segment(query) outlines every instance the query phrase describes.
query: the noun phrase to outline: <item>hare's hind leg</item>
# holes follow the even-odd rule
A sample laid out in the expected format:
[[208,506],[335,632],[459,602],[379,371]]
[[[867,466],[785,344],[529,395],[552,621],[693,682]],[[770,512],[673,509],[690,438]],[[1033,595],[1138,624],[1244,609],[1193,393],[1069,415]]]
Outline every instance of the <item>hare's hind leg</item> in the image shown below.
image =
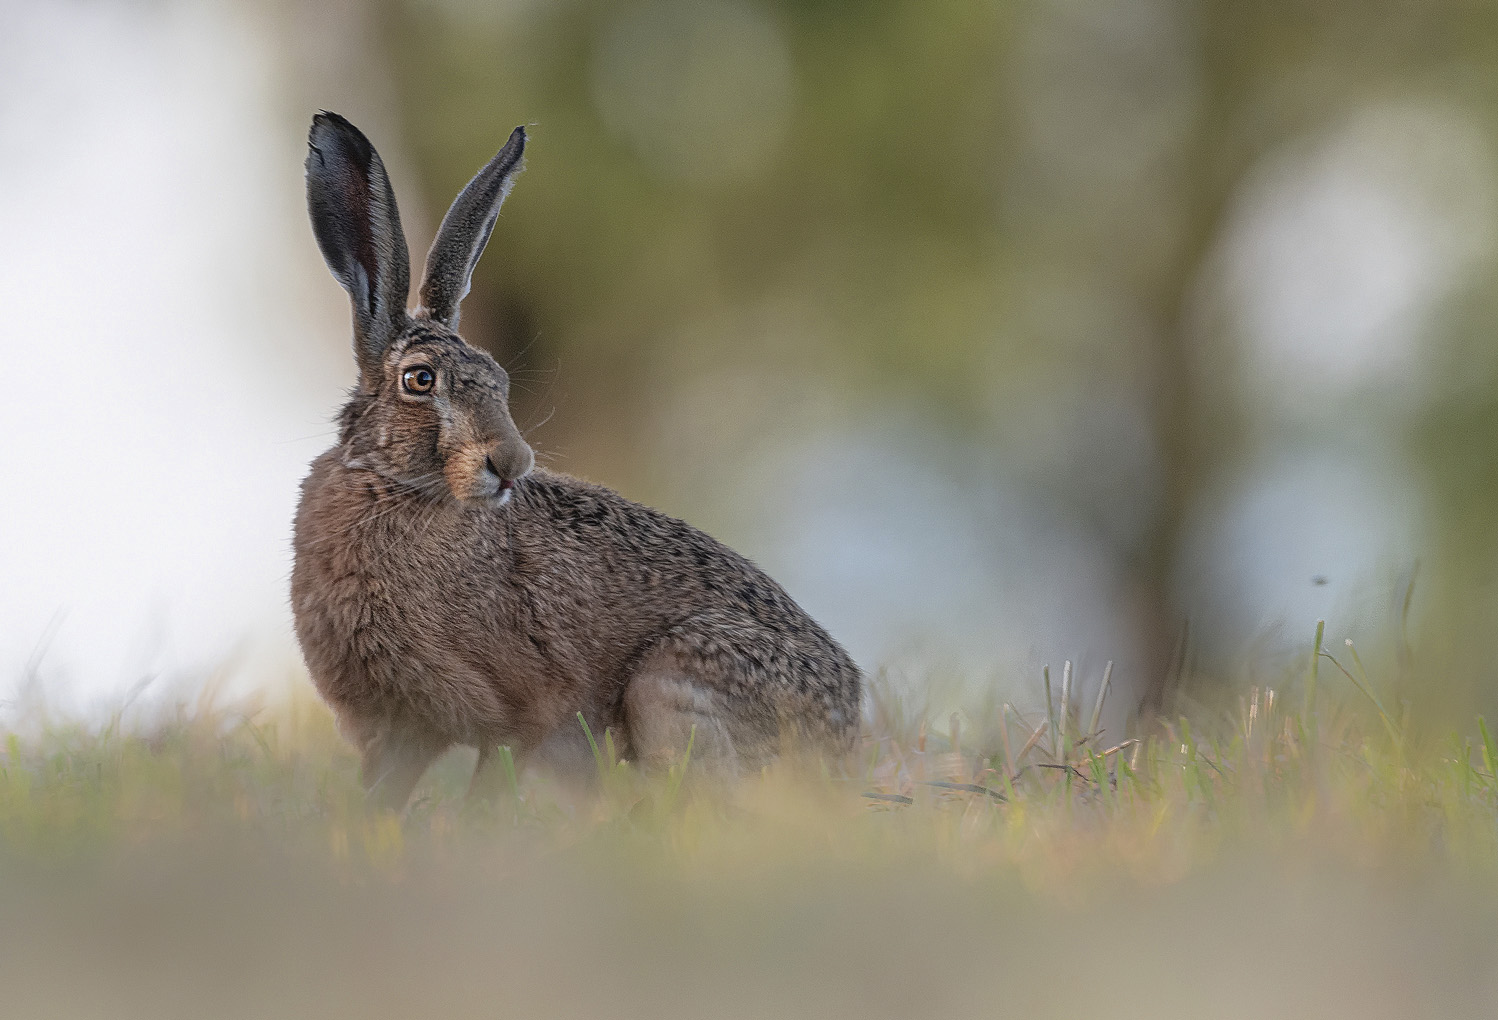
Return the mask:
[[664,769],[682,760],[690,741],[692,770],[735,774],[738,770],[738,753],[730,727],[715,703],[714,693],[684,674],[674,671],[650,670],[636,675],[629,683],[623,698],[624,719],[628,732],[630,748],[639,763],[648,769]]
[[646,768],[665,768],[681,760],[691,742],[691,771],[727,779],[757,769],[774,756],[774,721],[731,699],[720,686],[704,681],[711,666],[694,669],[687,660],[668,654],[647,658],[630,681],[623,696],[623,714],[633,755]]

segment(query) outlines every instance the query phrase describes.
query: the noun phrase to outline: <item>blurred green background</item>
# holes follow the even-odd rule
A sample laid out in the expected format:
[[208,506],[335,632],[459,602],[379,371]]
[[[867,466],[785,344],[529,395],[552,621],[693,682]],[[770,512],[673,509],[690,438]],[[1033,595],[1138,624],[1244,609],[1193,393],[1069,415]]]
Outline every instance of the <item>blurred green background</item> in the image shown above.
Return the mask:
[[[390,72],[392,117],[434,215],[516,121],[534,126],[531,161],[476,281],[467,329],[529,381],[518,410],[560,467],[608,479],[744,544],[759,541],[829,618],[862,583],[934,593],[940,610],[909,606],[936,651],[1019,645],[1032,657],[1117,657],[1141,696],[1158,704],[1186,658],[1186,671],[1220,675],[1277,646],[1305,646],[1315,616],[1389,640],[1418,560],[1414,627],[1450,654],[1439,675],[1458,700],[1491,695],[1498,364],[1493,357],[1498,7],[1480,2],[808,2],[502,3],[427,0],[372,6],[373,56]],[[857,539],[797,541],[829,530],[828,503]],[[1011,597],[1016,586],[1056,614],[1047,621]],[[891,560],[882,572],[846,560]]]
[[[1177,691],[1266,675],[1307,650],[1315,619],[1394,656],[1405,692],[1464,711],[1498,706],[1493,575],[1498,534],[1498,288],[1498,7],[1478,0],[1239,2],[1022,0],[1018,2],[363,0],[326,6],[278,0],[71,4],[23,6],[9,54],[17,67],[49,48],[87,55],[91,38],[147,38],[150,67],[197,66],[171,101],[260,111],[252,125],[163,110],[161,137],[189,138],[209,125],[204,157],[260,168],[263,200],[243,199],[249,217],[274,200],[275,245],[237,284],[304,310],[296,336],[278,326],[233,340],[235,351],[276,352],[257,385],[307,357],[307,376],[347,383],[343,295],[319,268],[299,207],[300,140],[314,108],[337,109],[365,128],[390,164],[414,252],[422,252],[447,202],[518,123],[529,126],[528,168],[509,200],[465,307],[464,330],[514,372],[516,416],[550,466],[605,482],[705,528],[759,560],[869,667],[915,682],[936,674],[1031,691],[1040,665],[1071,657],[1091,677],[1110,659],[1135,701],[1171,710]],[[37,92],[11,88],[4,113],[15,181],[58,119],[23,116]],[[56,111],[116,86],[84,69]],[[321,382],[310,405],[331,414],[337,389]],[[7,325],[7,355],[26,357],[23,331]],[[17,243],[7,266],[38,261]]]

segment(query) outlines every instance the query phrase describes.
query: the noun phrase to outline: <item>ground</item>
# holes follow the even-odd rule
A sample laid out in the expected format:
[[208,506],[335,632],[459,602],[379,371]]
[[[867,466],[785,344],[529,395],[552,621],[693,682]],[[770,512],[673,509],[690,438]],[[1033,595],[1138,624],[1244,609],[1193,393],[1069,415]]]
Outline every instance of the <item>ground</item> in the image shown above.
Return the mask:
[[772,770],[730,791],[694,787],[690,760],[667,777],[645,777],[601,743],[595,790],[571,794],[540,776],[506,777],[491,803],[463,802],[470,753],[440,762],[405,818],[365,809],[353,755],[311,696],[272,705],[136,710],[101,726],[38,717],[16,720],[0,757],[0,977],[10,1016],[335,1016],[1032,1017],[1444,1017],[1498,1015],[1491,935],[1498,920],[1498,746],[1480,720],[1458,733],[1420,730],[1417,712],[1394,719],[1356,657],[1321,658],[1320,693],[1306,691],[1308,675],[1286,675],[1281,689],[1247,688],[1229,709],[1203,709],[1132,744],[1088,733],[1093,692],[1053,691],[1049,707],[1024,718],[1004,705],[936,717],[876,690],[860,761],[850,776]]

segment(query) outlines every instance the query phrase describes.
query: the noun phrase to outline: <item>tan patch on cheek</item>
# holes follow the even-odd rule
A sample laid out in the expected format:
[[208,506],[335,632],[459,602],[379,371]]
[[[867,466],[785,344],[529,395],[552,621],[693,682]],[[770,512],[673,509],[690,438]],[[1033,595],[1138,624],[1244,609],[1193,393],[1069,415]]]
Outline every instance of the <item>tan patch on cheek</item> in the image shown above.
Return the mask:
[[449,487],[455,496],[461,500],[471,499],[477,492],[479,480],[482,472],[485,453],[482,449],[471,447],[464,447],[450,454],[443,465],[443,472]]

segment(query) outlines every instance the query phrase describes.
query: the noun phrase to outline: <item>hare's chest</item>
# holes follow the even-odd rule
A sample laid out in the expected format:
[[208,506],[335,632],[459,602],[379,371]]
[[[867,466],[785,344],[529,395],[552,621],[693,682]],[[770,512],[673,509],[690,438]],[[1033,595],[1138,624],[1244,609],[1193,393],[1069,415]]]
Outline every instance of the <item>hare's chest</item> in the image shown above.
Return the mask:
[[434,532],[431,514],[419,515],[419,507],[408,508],[346,498],[346,487],[314,485],[316,472],[305,489],[295,528],[291,599],[298,638],[312,676],[322,694],[341,709],[362,714],[431,714],[434,720],[447,720],[474,712],[472,691],[480,686],[459,647],[451,638],[454,594],[462,588],[455,578],[462,566]]
[[352,571],[330,579],[315,595],[295,600],[298,633],[312,677],[322,695],[342,714],[418,723],[423,730],[450,741],[471,742],[473,734],[491,731],[504,714],[491,671],[484,668],[485,655],[476,653],[471,637],[454,629],[452,594],[429,574],[391,575],[386,560],[377,569]]

